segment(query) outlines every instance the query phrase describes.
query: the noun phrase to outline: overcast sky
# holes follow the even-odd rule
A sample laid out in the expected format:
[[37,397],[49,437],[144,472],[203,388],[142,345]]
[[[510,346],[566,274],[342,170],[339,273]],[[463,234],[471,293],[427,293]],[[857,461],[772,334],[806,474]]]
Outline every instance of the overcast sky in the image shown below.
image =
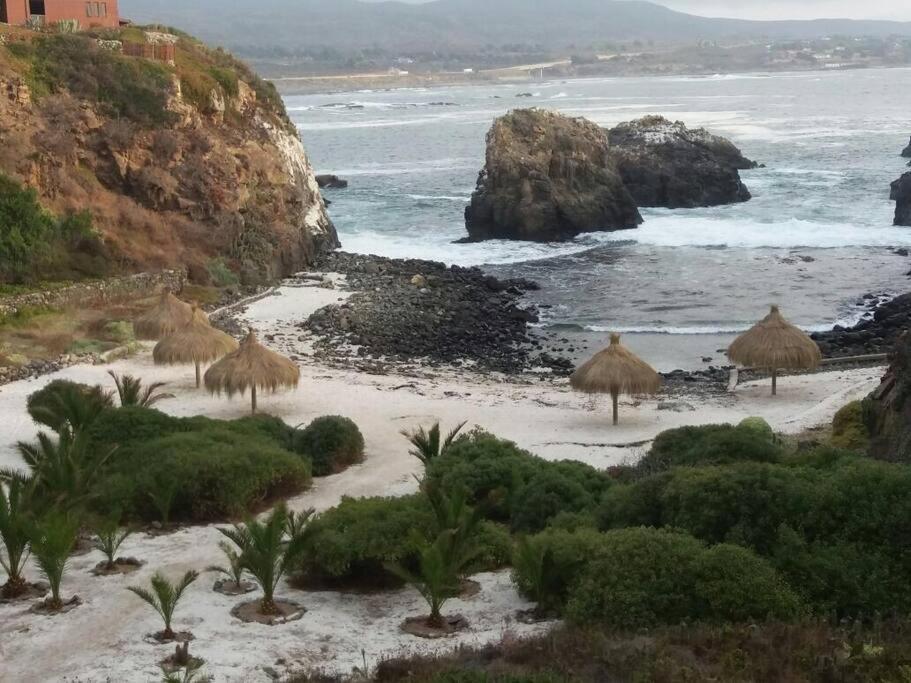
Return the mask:
[[[652,0],[653,2],[678,10],[706,16],[729,17],[752,19],[803,19],[826,18],[881,19],[911,21],[911,0]],[[418,3],[428,2],[432,0],[401,0],[405,2]],[[369,2],[378,2],[383,0],[365,0]]]
[[911,21],[911,0],[658,0],[657,3],[679,10],[707,16],[720,16],[757,19],[799,19],[822,18],[887,19]]

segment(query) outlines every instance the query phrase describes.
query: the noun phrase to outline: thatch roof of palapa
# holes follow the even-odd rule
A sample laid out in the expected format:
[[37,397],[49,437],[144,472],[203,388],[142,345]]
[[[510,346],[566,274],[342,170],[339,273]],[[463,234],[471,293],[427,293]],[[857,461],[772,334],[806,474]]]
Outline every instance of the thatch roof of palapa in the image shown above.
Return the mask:
[[769,314],[749,330],[738,337],[728,348],[727,355],[732,361],[750,367],[777,369],[811,369],[816,367],[822,359],[822,354],[817,344],[801,330],[787,321],[781,314],[777,306],[773,305]]
[[190,322],[178,331],[161,339],[153,350],[153,358],[156,364],[167,364],[206,363],[216,360],[238,348],[238,344],[234,338],[222,331],[211,327],[204,313],[194,305]]
[[655,394],[661,386],[661,378],[651,366],[639,358],[620,343],[620,335],[612,333],[609,346],[601,351],[577,369],[570,377],[570,383],[573,389],[588,393],[645,394]]
[[181,329],[189,323],[192,316],[192,306],[182,301],[165,289],[155,306],[138,317],[134,322],[134,331],[137,339],[158,340]]
[[267,348],[259,343],[252,328],[237,350],[227,355],[212,366],[204,375],[205,386],[212,394],[226,392],[230,397],[237,393],[243,394],[252,387],[275,392],[279,387],[297,387],[300,377],[300,369],[293,361]]

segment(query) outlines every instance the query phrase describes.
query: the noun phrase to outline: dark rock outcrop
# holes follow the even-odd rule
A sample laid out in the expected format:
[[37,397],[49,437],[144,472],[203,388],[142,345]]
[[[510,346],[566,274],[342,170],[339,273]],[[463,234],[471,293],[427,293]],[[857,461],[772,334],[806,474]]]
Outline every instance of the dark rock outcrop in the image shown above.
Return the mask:
[[479,176],[477,187],[465,212],[465,222],[471,240],[502,238],[535,241],[552,241],[568,239],[584,232],[635,228],[642,220],[634,201],[625,187],[610,157],[606,135],[603,130],[591,122],[537,109],[515,110],[495,121],[487,137],[486,165]]
[[648,116],[638,120],[621,124],[608,131],[611,154],[627,188],[639,206],[674,208],[687,208],[735,203],[750,200],[751,194],[741,181],[738,170],[753,168],[757,165],[743,156],[739,149],[726,139],[709,133],[704,129],[689,129],[681,122],[672,122],[660,116]]
[[328,174],[321,174],[315,176],[319,187],[322,189],[344,189],[348,187],[348,181],[340,178],[336,175]]
[[880,385],[864,402],[864,421],[871,436],[870,447],[870,455],[879,459],[902,462],[911,462],[911,337],[906,332],[899,340],[894,349],[890,366]]
[[891,191],[890,198],[896,202],[894,225],[901,226],[911,226],[911,172],[907,172],[891,184]]
[[901,154],[902,157],[907,158],[911,158],[911,141],[909,141],[909,143],[903,150]]

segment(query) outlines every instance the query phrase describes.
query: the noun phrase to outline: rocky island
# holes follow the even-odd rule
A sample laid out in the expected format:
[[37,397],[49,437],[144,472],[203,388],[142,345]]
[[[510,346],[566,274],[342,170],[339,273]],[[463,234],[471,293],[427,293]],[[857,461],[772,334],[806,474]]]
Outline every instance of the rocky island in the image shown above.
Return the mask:
[[891,185],[890,199],[896,202],[894,225],[901,226],[911,226],[911,172],[903,174],[898,180],[894,181]]
[[630,229],[641,223],[642,219],[609,154],[607,138],[603,130],[592,122],[538,109],[515,110],[496,120],[487,137],[486,164],[478,179],[477,187],[465,212],[465,222],[471,241],[499,238],[539,241],[555,241],[569,239],[583,232]]
[[753,168],[758,164],[746,158],[732,142],[701,129],[689,129],[681,122],[672,122],[657,115],[626,123],[606,131],[587,120],[536,109],[515,110],[496,120],[487,137],[486,163],[464,215],[470,241],[496,238],[541,241],[566,240],[584,232],[635,228],[642,220],[637,207],[691,208],[748,201],[752,196],[739,177],[739,170]]
[[662,116],[649,116],[638,120],[621,124],[608,131],[611,157],[616,160],[618,170],[626,187],[638,205],[646,207],[683,208],[720,205],[746,201],[752,197],[741,180],[738,171],[756,167],[756,163],[746,158],[733,143],[702,128],[690,129],[680,121],[672,122]]

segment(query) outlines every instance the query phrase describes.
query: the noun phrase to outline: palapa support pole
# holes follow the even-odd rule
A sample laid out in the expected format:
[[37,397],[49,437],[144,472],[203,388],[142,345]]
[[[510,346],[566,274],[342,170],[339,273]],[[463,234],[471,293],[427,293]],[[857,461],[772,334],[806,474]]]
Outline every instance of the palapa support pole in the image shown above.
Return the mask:
[[773,396],[777,396],[777,369],[773,367],[771,376],[772,378],[772,388],[771,393]]
[[201,376],[200,363],[195,361],[195,367],[196,389],[200,388],[201,384]]
[[252,414],[256,414],[257,408],[257,388],[255,382],[252,387],[251,395],[252,409]]
[[618,403],[619,393],[616,389],[611,391],[612,407],[612,411],[613,425],[618,425]]

